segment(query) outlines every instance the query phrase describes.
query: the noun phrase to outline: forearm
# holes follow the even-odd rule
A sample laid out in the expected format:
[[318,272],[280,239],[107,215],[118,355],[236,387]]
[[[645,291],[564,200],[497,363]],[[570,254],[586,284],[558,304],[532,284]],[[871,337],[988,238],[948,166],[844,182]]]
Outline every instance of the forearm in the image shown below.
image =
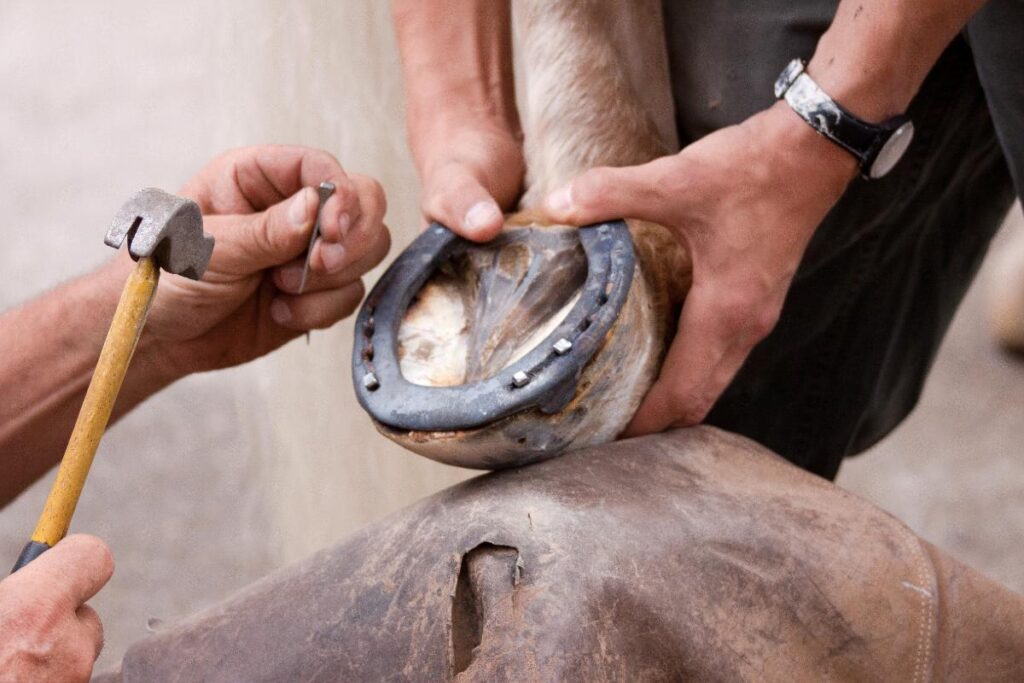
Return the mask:
[[904,112],[941,53],[977,10],[984,4],[984,0],[842,0],[830,29],[824,34],[808,67],[809,74],[837,101],[853,113],[867,120],[878,122]]
[[[0,481],[0,505],[5,504],[59,461],[86,391],[124,282],[125,270],[111,264],[44,295],[0,316],[0,384],[6,398],[0,405]],[[156,341],[143,334],[115,407],[112,421],[175,379],[161,361]]]
[[[508,0],[469,0],[453,3],[446,0],[393,0],[393,14],[405,83],[407,119],[410,131],[423,129],[423,121],[436,121],[444,125],[459,125],[469,122],[502,127],[518,135],[520,127],[515,101],[512,58],[510,5]],[[419,139],[415,135],[411,141],[415,156]]]

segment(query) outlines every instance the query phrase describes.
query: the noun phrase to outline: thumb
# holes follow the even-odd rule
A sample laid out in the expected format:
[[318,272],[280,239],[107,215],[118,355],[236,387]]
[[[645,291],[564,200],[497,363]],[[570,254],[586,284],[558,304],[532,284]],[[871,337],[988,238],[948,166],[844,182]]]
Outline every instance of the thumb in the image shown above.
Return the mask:
[[442,223],[464,238],[480,242],[487,241],[497,236],[502,228],[504,217],[498,204],[488,191],[467,168],[460,164],[449,164],[438,173],[432,174],[426,185],[424,193],[423,210],[428,218]]
[[584,225],[623,218],[632,218],[664,224],[672,224],[670,213],[676,202],[667,201],[671,195],[665,179],[678,172],[676,157],[664,157],[642,165],[627,167],[595,167],[578,176],[568,184],[550,193],[545,200],[544,208],[549,218],[561,223]]
[[114,569],[113,556],[104,541],[92,536],[76,534],[65,538],[28,565],[20,569],[5,580],[17,586],[17,592],[27,595],[46,595],[59,597],[63,605],[76,609],[92,597],[105,585],[112,575]]
[[306,187],[262,212],[257,213],[204,217],[207,227],[216,240],[210,264],[211,269],[232,274],[245,275],[283,264],[297,257],[307,250],[318,204],[317,191],[310,187]]

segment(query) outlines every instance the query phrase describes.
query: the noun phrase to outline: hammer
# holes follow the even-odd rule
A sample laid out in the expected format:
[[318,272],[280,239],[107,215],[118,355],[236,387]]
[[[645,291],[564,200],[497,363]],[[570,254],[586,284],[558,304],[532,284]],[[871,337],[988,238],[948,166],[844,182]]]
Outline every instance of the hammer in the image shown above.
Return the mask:
[[197,203],[148,187],[136,193],[118,211],[103,241],[117,250],[127,239],[129,254],[138,262],[125,285],[56,477],[30,542],[25,546],[13,568],[12,573],[34,560],[65,536],[100,441],[105,429],[142,330],[157,286],[161,269],[196,280],[204,274],[214,246],[214,238],[203,233],[201,213]]

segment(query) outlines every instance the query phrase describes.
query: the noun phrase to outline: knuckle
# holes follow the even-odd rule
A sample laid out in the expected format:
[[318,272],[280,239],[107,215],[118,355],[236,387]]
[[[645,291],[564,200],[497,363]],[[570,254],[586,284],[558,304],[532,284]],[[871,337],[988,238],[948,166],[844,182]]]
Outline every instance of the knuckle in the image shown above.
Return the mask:
[[276,148],[291,157],[297,165],[298,175],[303,178],[318,178],[334,176],[345,171],[335,155],[323,149],[299,145],[271,145],[264,147],[259,147],[255,149],[271,149]]
[[751,320],[750,329],[751,336],[757,341],[763,339],[769,335],[778,322],[780,310],[773,306],[761,306],[753,316]]
[[278,247],[271,224],[269,212],[263,212],[252,217],[252,227],[250,232],[253,245],[258,252],[264,254],[278,252]]
[[723,326],[731,333],[745,343],[753,343],[759,341],[769,334],[777,323],[781,306],[771,294],[770,288],[757,281],[753,281],[731,286],[718,302],[718,316]]
[[679,420],[679,426],[690,426],[700,424],[707,416],[713,404],[707,403],[701,403],[683,411]]
[[53,657],[61,640],[58,635],[68,614],[67,609],[52,600],[39,600],[28,608],[19,611],[15,623],[19,636],[10,644],[17,648],[19,658],[28,663],[44,662]]
[[718,306],[718,316],[722,324],[731,331],[739,331],[750,327],[752,321],[758,314],[758,302],[746,290],[738,289],[731,292],[720,300]]
[[677,404],[678,418],[676,424],[687,426],[698,424],[703,421],[712,408],[714,401],[705,395],[692,393],[689,393],[681,398]]
[[670,408],[677,410],[683,406],[688,400],[690,395],[689,391],[682,387],[677,385],[671,385],[666,389],[665,398]]
[[315,147],[298,147],[301,151],[310,161],[323,163],[329,166],[333,166],[340,169],[342,166],[339,159],[332,153],[323,149]]
[[238,147],[225,150],[213,157],[204,167],[204,171],[209,170],[220,169],[226,167],[230,167],[234,164],[247,153],[248,148],[244,147]]
[[32,604],[22,606],[18,611],[17,620],[26,633],[32,633],[38,636],[43,636],[56,630],[67,612],[67,608],[57,600],[47,596],[36,596],[37,599],[33,600]]
[[[40,642],[27,640],[23,638],[16,642],[8,645],[17,649],[12,654],[10,663],[14,671],[30,671],[35,672],[45,670],[47,663],[55,658],[55,648],[52,642]],[[15,678],[9,680],[20,680]]]
[[769,316],[776,309],[780,307],[784,296],[779,296],[779,289],[771,275],[757,273],[756,263],[753,268],[746,270],[739,267],[722,272],[714,286],[714,296],[718,310],[722,314],[740,323],[737,327],[746,328],[750,322]]

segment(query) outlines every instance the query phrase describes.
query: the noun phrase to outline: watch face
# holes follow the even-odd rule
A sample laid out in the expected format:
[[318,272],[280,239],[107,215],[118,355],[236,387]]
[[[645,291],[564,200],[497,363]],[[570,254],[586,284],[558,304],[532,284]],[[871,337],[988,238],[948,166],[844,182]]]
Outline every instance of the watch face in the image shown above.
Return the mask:
[[869,177],[875,179],[885,176],[903,156],[913,138],[914,130],[912,122],[908,121],[896,129],[881,148],[870,168]]

